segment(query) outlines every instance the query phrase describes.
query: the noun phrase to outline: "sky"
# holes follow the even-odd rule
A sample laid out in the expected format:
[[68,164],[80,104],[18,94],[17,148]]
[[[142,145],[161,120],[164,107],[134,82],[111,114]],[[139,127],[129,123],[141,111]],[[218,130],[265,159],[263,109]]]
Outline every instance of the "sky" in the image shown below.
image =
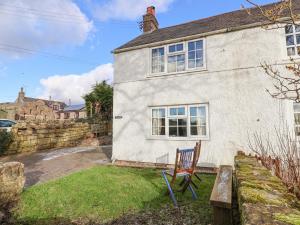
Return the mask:
[[[247,5],[245,0],[108,0],[0,0],[0,102],[9,102],[15,100],[20,88],[24,87],[27,96],[48,99],[50,98],[68,103],[70,98],[72,104],[83,103],[82,96],[90,91],[93,84],[105,80],[113,84],[113,59],[112,50],[141,34],[137,23],[141,21],[147,6],[155,5],[160,27],[166,27],[235,10],[241,9],[241,5]],[[264,4],[273,2],[276,0],[256,0],[255,3]]]

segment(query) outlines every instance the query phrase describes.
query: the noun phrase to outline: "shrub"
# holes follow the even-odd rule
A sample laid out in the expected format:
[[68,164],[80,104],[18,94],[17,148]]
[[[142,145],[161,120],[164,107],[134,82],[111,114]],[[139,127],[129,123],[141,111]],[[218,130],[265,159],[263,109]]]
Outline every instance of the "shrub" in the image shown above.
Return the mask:
[[0,155],[4,153],[7,149],[10,144],[13,140],[13,137],[11,133],[6,131],[7,130],[0,130]]

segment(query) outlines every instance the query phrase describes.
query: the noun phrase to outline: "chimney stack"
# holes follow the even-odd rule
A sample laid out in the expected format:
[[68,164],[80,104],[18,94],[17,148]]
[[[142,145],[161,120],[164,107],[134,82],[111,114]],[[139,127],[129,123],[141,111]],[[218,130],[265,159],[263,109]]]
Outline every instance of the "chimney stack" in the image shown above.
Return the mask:
[[159,27],[159,25],[155,15],[155,7],[153,6],[151,6],[147,8],[147,12],[143,17],[143,32],[145,33],[149,33],[154,31],[158,29]]

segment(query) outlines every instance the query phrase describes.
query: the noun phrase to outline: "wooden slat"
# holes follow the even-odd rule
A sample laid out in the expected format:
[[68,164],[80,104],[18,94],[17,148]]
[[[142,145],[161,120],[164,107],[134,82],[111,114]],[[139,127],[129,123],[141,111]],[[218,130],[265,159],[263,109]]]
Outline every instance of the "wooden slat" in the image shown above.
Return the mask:
[[230,209],[232,206],[232,170],[233,172],[232,166],[227,166],[223,165],[222,167],[221,165],[217,176],[215,182],[212,192],[210,200],[211,205],[215,207],[225,208]]

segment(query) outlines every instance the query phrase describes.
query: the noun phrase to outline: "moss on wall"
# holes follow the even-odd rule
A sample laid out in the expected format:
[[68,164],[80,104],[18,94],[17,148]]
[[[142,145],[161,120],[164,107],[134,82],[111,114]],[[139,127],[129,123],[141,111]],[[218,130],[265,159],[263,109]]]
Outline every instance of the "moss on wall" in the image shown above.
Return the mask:
[[287,224],[300,225],[300,203],[295,196],[289,193],[279,178],[273,176],[271,172],[260,164],[256,159],[256,158],[243,155],[235,156],[235,184],[237,188],[239,206],[242,224]]

